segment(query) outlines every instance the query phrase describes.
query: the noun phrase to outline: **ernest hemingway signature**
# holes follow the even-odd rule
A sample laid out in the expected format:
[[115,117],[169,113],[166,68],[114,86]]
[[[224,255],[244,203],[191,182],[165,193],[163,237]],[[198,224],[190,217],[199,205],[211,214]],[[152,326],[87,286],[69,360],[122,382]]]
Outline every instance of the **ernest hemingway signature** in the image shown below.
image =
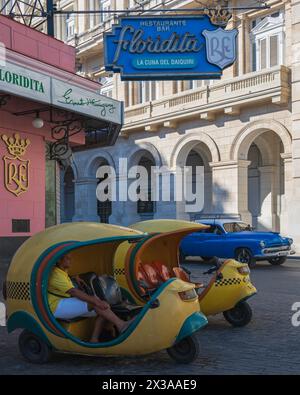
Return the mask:
[[86,106],[99,107],[100,109],[100,115],[105,117],[108,113],[112,114],[115,112],[116,108],[113,104],[109,103],[104,103],[102,99],[86,98],[81,98],[76,100],[71,96],[74,89],[70,88],[62,96],[64,100],[58,100],[59,103],[71,105],[76,106]]

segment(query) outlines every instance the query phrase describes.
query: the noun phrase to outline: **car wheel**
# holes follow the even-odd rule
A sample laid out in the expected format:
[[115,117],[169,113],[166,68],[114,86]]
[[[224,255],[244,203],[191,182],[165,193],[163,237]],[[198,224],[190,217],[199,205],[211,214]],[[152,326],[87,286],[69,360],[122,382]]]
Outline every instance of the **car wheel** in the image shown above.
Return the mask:
[[223,313],[224,317],[232,326],[237,327],[243,327],[250,323],[250,322],[252,318],[252,310],[250,306],[247,302],[244,302],[240,303],[232,309]]
[[52,355],[52,351],[48,345],[36,335],[25,329],[19,336],[19,349],[21,353],[25,359],[32,363],[39,364],[43,364],[49,361]]
[[241,248],[236,251],[236,253],[235,258],[238,262],[246,264],[248,264],[249,267],[252,268],[256,265],[256,261],[252,253],[249,249],[245,248]]
[[275,257],[277,258],[273,258],[268,260],[271,265],[277,266],[281,265],[285,263],[287,259],[286,257]]
[[192,335],[186,338],[185,338],[175,345],[167,350],[168,353],[171,358],[178,363],[184,364],[188,364],[191,363],[196,360],[199,354],[200,350],[198,339],[194,336],[196,335]]

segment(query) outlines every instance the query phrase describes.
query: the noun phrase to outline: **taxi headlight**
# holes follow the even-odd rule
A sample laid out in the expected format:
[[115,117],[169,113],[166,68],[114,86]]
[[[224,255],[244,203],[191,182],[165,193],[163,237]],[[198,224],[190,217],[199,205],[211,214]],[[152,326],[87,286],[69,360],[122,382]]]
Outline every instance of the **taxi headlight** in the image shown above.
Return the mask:
[[193,289],[183,292],[179,292],[179,294],[180,298],[184,301],[191,301],[199,298],[198,297],[198,296],[195,289]]

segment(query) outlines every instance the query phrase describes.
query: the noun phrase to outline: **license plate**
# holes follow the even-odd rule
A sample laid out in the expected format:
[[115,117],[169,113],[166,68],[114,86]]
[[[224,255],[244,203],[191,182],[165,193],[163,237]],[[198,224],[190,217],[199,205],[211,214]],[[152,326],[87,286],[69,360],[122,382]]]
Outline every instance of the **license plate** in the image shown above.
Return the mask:
[[280,256],[287,256],[288,254],[288,252],[284,251],[280,251],[282,252],[278,252],[277,255]]

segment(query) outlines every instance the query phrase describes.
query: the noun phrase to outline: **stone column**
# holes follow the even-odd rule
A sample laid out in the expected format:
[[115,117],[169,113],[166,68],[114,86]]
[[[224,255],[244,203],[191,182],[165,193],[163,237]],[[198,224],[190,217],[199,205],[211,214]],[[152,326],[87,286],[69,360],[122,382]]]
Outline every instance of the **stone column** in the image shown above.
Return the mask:
[[291,133],[293,138],[292,156],[293,160],[293,189],[291,199],[289,203],[289,235],[293,237],[296,249],[300,255],[300,0],[291,0],[292,33],[292,47],[291,51],[293,55],[292,68],[292,106],[291,110],[292,114],[292,129]]
[[216,214],[240,214],[242,219],[246,222],[252,224],[252,216],[248,209],[248,168],[251,162],[244,160],[239,160],[238,162],[232,161],[230,162],[210,163],[213,173],[213,204],[212,211]]
[[[174,184],[175,172],[170,170],[165,170],[162,175],[159,176],[158,184],[157,189],[157,194],[156,209],[154,215],[154,219],[173,219],[177,218],[177,204],[175,200],[175,186]],[[163,193],[165,193],[165,197],[163,201]],[[169,193],[171,199],[167,199]],[[181,212],[180,207],[178,212]]]
[[260,176],[260,198],[261,214],[258,218],[258,224],[260,230],[274,231],[278,230],[279,226],[279,220],[277,212],[277,198],[279,194],[278,185],[278,177],[276,177],[276,173],[277,167],[271,165],[269,166],[264,166],[259,168]]
[[73,218],[73,222],[81,222],[85,221],[96,222],[100,222],[100,219],[97,213],[97,196],[96,198],[97,178],[80,178],[75,181],[75,214]]
[[292,198],[293,176],[293,165],[292,156],[289,154],[280,154],[284,162],[284,196],[281,197],[280,218],[280,232],[284,235],[288,235],[289,231],[289,222],[288,214],[290,207],[290,202]]

